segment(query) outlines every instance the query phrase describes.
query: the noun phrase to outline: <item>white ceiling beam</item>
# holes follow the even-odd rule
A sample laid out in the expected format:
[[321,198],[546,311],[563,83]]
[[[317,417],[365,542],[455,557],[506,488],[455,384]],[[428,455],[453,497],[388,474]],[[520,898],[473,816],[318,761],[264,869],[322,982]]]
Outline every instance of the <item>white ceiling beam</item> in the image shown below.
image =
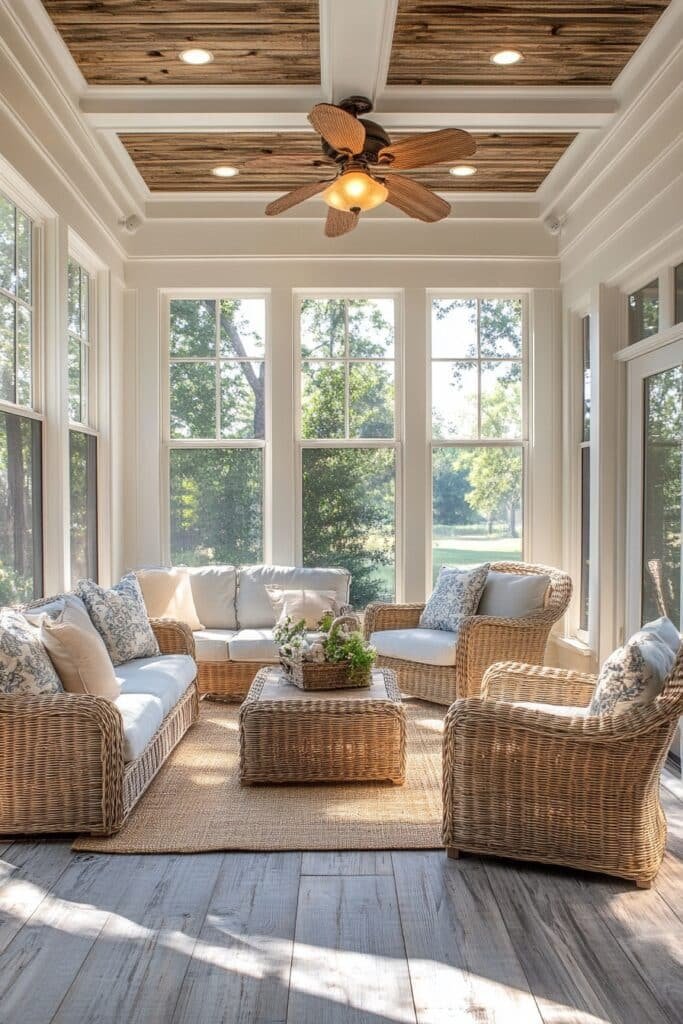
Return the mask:
[[326,100],[337,102],[350,95],[367,96],[373,103],[385,86],[393,36],[398,0],[326,0],[320,0],[321,80]]

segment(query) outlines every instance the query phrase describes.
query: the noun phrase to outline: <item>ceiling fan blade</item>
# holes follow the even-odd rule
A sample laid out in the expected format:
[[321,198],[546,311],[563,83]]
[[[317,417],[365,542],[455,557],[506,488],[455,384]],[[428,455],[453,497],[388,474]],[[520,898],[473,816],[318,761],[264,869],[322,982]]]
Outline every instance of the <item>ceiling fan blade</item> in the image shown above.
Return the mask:
[[425,222],[435,222],[448,216],[451,209],[450,204],[438,196],[429,189],[412,179],[404,178],[398,175],[390,175],[383,181],[389,193],[387,201],[401,210],[408,215]]
[[240,169],[246,170],[275,168],[308,167],[319,167],[335,166],[335,162],[321,154],[268,153],[259,155],[240,163]]
[[476,142],[470,134],[458,129],[445,129],[406,138],[380,150],[378,154],[378,162],[388,170],[402,170],[423,167],[445,162],[449,162],[472,156],[476,150]]
[[265,210],[266,215],[271,216],[277,215],[303,202],[324,190],[331,182],[328,180],[324,180],[305,184],[281,196],[277,199],[268,204]]
[[339,210],[331,206],[328,211],[325,227],[325,235],[328,237],[338,237],[351,231],[358,225],[359,215],[360,214]]
[[363,124],[353,116],[341,108],[332,104],[320,103],[313,107],[308,116],[308,120],[318,133],[337,151],[354,155],[361,153],[364,146],[366,134]]

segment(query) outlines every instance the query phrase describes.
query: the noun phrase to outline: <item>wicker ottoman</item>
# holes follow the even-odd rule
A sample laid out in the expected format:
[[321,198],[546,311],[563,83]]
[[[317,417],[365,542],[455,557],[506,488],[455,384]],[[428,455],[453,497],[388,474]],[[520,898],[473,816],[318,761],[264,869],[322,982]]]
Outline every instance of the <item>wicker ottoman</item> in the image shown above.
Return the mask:
[[371,688],[305,692],[284,680],[282,669],[274,666],[259,671],[240,710],[240,780],[243,785],[262,783],[341,782],[387,780],[401,785],[405,778],[406,718],[394,672],[388,669],[374,670]]

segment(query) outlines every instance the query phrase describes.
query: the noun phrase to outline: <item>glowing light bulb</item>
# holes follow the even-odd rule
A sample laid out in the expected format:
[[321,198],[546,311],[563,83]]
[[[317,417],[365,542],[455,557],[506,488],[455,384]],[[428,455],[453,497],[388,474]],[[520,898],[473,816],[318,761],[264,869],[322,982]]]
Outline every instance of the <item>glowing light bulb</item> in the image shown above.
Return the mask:
[[521,61],[523,57],[519,51],[511,49],[506,50],[502,50],[495,53],[491,56],[490,61],[495,64],[501,66],[508,66],[513,65]]
[[187,64],[194,65],[204,65],[210,63],[214,60],[213,54],[207,50],[199,48],[191,48],[181,52],[179,55],[180,60]]
[[379,182],[362,171],[348,171],[335,180],[323,193],[323,199],[328,205],[347,212],[354,210],[366,211],[374,208],[385,202],[388,196],[388,190]]

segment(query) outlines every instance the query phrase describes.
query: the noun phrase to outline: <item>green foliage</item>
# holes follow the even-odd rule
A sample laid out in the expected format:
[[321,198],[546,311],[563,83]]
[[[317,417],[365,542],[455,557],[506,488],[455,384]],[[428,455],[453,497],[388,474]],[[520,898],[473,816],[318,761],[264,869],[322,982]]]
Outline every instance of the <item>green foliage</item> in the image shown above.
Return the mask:
[[336,627],[329,634],[323,643],[326,659],[333,663],[347,662],[350,667],[350,676],[352,680],[364,678],[370,670],[376,659],[376,651],[365,640],[361,632],[356,631],[346,634],[340,627]]

